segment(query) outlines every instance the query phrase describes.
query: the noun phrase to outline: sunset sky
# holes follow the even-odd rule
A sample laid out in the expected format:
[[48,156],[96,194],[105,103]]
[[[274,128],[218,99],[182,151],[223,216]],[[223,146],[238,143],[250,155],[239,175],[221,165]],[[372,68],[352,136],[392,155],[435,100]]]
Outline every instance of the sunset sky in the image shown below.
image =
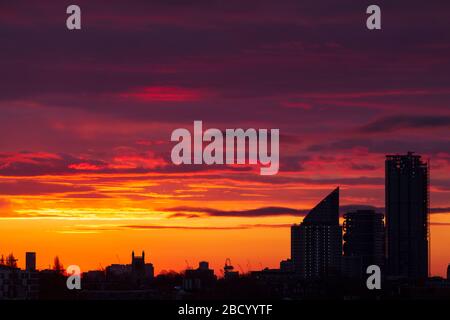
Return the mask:
[[[83,271],[131,261],[131,251],[146,251],[146,260],[153,263],[157,272],[171,269],[179,271],[207,259],[218,274],[227,257],[243,271],[275,266],[290,255],[290,224],[300,222],[305,213],[338,185],[341,187],[341,212],[366,204],[384,210],[384,155],[414,151],[431,160],[431,225],[432,275],[444,275],[450,258],[450,1],[376,1],[382,9],[382,31],[368,31],[365,23],[368,1],[328,0],[308,2],[295,0],[159,1],[0,1],[0,254],[14,253],[23,267],[25,251],[36,251],[38,268],[47,268],[58,254],[64,265],[77,264]],[[193,129],[193,120],[202,120],[204,128],[280,128],[280,172],[274,176],[260,176],[258,166],[172,165],[170,133],[177,128]],[[66,7],[74,2],[82,8],[82,31],[66,30]]]

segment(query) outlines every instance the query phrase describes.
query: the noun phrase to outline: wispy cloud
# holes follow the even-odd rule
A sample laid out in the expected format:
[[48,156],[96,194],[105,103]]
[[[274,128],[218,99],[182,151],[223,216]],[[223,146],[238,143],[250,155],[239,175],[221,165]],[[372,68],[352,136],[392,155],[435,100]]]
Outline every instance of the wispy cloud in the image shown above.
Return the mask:
[[435,128],[450,127],[450,116],[442,116],[419,115],[415,116],[407,115],[397,115],[395,116],[390,116],[378,119],[362,127],[360,131],[367,133],[375,133],[386,132],[403,129],[408,129]]

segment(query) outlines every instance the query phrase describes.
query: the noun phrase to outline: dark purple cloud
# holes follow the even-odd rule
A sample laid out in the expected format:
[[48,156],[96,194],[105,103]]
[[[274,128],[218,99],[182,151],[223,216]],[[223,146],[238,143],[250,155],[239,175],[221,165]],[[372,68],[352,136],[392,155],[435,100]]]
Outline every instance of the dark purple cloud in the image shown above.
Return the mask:
[[[19,0],[10,3],[0,2],[0,37],[2,41],[0,53],[0,150],[11,158],[0,157],[0,175],[9,177],[78,174],[111,174],[110,181],[121,181],[120,174],[136,175],[132,179],[150,179],[138,175],[151,172],[153,181],[220,179],[237,187],[250,183],[266,188],[281,185],[296,184],[328,187],[332,185],[355,186],[352,192],[362,199],[381,199],[383,182],[383,154],[415,151],[431,158],[438,171],[432,171],[432,185],[442,206],[448,190],[447,160],[450,143],[447,135],[450,99],[450,21],[448,17],[450,2],[408,0],[376,2],[382,7],[383,30],[372,33],[365,28],[365,10],[369,2],[356,3],[352,0],[310,2],[293,0],[163,1],[76,1],[82,8],[82,31],[71,32],[65,29],[65,8],[70,2],[40,1],[36,3]],[[248,166],[170,166],[170,134],[173,129],[183,127],[191,129],[193,120],[203,120],[206,127],[281,128],[280,176],[260,177]],[[126,167],[118,160],[116,150],[124,147],[137,149],[125,154],[135,159],[136,165]],[[76,196],[97,197],[93,192],[76,191]],[[154,143],[138,149],[135,142],[144,140]],[[36,152],[46,152],[49,156],[34,157]],[[241,197],[236,191],[228,197]]]
[[419,116],[399,115],[391,116],[378,119],[362,127],[361,130],[362,132],[373,133],[388,132],[401,129],[406,129],[437,128],[442,127],[446,128],[450,127],[450,116],[435,116],[423,115]]
[[205,214],[209,216],[228,217],[258,217],[265,216],[288,215],[305,215],[308,211],[281,207],[267,207],[249,210],[227,211],[209,208],[182,207],[176,207],[174,208],[165,209],[162,211],[171,211],[187,213],[192,213],[199,212]]
[[[209,208],[193,207],[176,207],[172,208],[163,209],[162,211],[174,212],[178,212],[177,215],[188,215],[192,213],[199,213],[211,217],[254,217],[277,216],[296,216],[303,217],[311,210],[307,209],[296,209],[284,207],[264,207],[255,209],[245,210],[240,210],[228,211]],[[361,209],[369,209],[380,210],[380,208],[370,206],[360,205],[348,205],[340,207],[341,213]],[[200,215],[197,217],[201,217]]]
[[[106,106],[80,103],[80,95],[106,97],[152,86],[178,86],[189,89],[199,89],[218,94],[218,97],[247,99],[277,97],[300,93],[340,91],[383,90],[390,88],[432,87],[442,84],[449,69],[445,58],[450,48],[445,46],[450,36],[439,31],[448,27],[448,19],[444,13],[447,3],[433,4],[416,1],[401,1],[394,4],[381,0],[386,31],[369,35],[364,25],[365,5],[357,5],[352,1],[324,1],[320,3],[309,4],[290,1],[249,1],[244,5],[242,1],[194,2],[134,2],[125,6],[118,2],[106,2],[79,1],[83,14],[83,29],[79,32],[68,32],[64,26],[66,2],[41,1],[39,5],[21,1],[5,6],[0,32],[4,50],[0,53],[4,78],[2,99],[30,98],[56,104],[88,109],[97,112],[121,113],[123,105],[111,105],[115,98],[106,99]],[[124,113],[129,116],[138,113],[150,119],[152,115],[138,105]],[[440,45],[440,52],[436,54],[436,47]],[[403,10],[402,2],[409,10]],[[422,77],[432,73],[433,77]],[[413,20],[420,15],[420,21]],[[326,71],[327,77],[320,76]],[[190,110],[195,113],[195,105]]]
[[[162,209],[162,211],[173,212],[178,212],[168,217],[181,217],[198,218],[206,216],[207,217],[254,217],[277,216],[296,216],[303,217],[311,210],[307,209],[296,209],[284,207],[265,207],[247,210],[237,210],[231,211],[219,210],[211,208],[193,207],[175,207],[173,208]],[[384,208],[367,205],[348,204],[350,205],[346,205],[340,206],[340,214],[342,215],[348,212],[359,210],[374,210],[383,213],[385,212]],[[442,208],[431,208],[429,212],[435,214],[440,213],[450,213],[450,207],[444,207]]]

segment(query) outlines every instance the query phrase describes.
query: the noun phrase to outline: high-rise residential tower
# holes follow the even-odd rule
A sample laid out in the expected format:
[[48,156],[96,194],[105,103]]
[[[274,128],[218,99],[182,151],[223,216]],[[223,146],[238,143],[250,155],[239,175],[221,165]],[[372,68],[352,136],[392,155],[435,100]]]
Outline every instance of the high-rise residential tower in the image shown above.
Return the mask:
[[385,184],[386,230],[388,274],[392,277],[413,280],[425,279],[428,275],[429,233],[428,217],[429,213],[429,167],[427,162],[422,161],[421,156],[409,152],[405,155],[387,155],[385,163]]
[[353,212],[349,212],[344,215],[344,243],[343,248],[345,264],[351,263],[356,268],[349,274],[344,274],[347,276],[360,278],[366,274],[367,267],[371,265],[378,265],[384,272],[385,250],[385,237],[383,217],[383,213],[378,213],[373,210],[357,210]]
[[342,252],[342,230],[339,224],[339,189],[338,187],[325,198],[309,212],[300,225],[293,225],[291,228],[291,256],[294,270],[307,279],[322,278],[336,275],[340,272],[340,268]]

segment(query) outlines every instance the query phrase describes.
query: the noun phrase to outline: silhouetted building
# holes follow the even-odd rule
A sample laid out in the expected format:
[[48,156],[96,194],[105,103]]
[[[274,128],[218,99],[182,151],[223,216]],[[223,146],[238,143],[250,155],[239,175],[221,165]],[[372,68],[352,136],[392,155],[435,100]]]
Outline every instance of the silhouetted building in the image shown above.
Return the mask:
[[393,277],[413,280],[424,279],[428,277],[428,258],[429,250],[428,246],[429,230],[428,218],[429,210],[429,177],[428,164],[421,160],[420,156],[410,152],[405,155],[387,155],[385,163],[386,186],[385,193],[387,244],[387,252],[388,274]]
[[106,267],[106,277],[111,280],[125,277],[127,275],[131,272],[131,268],[130,265],[120,264],[110,264],[112,265]]
[[52,300],[69,299],[75,295],[79,290],[67,290],[67,278],[61,270],[46,269],[39,271],[39,299],[46,300]]
[[342,256],[342,262],[341,266],[342,276],[346,278],[350,278],[351,279],[360,281],[364,276],[363,261],[361,256]]
[[141,256],[136,256],[133,250],[132,252],[132,258],[131,267],[131,271],[133,274],[133,275],[141,277],[145,277],[145,252],[143,251]]
[[301,225],[299,224],[295,224],[291,226],[291,256],[292,266],[295,272],[300,272],[301,262],[302,256],[301,258],[302,253],[301,244],[302,244],[301,235]]
[[359,278],[366,273],[366,270],[369,265],[377,265],[384,271],[385,248],[383,214],[370,210],[358,210],[355,212],[349,212],[344,215],[345,220],[343,227],[345,232],[343,250],[344,254],[342,267],[344,275],[351,278]]
[[145,263],[145,252],[143,251],[141,256],[136,256],[133,250],[132,255],[131,264],[123,265],[125,264],[113,264],[107,267],[105,275],[107,280],[110,281],[131,282],[135,286],[140,286],[147,285],[154,277],[154,269],[153,264],[149,263]]
[[283,272],[293,272],[294,270],[293,264],[291,259],[288,259],[280,261],[280,271]]
[[102,270],[91,270],[93,271],[88,271],[82,274],[82,288],[85,290],[103,290],[105,286],[106,279],[105,272]]
[[29,271],[35,271],[36,269],[36,253],[34,252],[26,252],[26,270]]
[[214,270],[209,269],[209,264],[205,261],[201,261],[197,269],[187,269],[184,276],[183,281],[183,289],[187,291],[203,290],[204,289],[210,288],[213,286],[217,279],[214,274]]
[[320,278],[337,275],[340,271],[341,258],[342,254],[342,229],[339,223],[339,188],[336,188],[315,207],[311,210],[300,225],[293,225],[291,228],[291,257],[294,269],[298,273],[303,277],[309,279]]
[[0,300],[29,299],[37,299],[39,294],[39,275],[37,271],[32,271],[22,270],[16,267],[11,267],[3,265],[0,265]]
[[447,268],[447,280],[450,281],[450,263]]
[[134,281],[135,281],[139,284],[143,284],[146,282],[150,281],[154,276],[154,269],[152,264],[150,263],[145,264],[145,253],[143,250],[141,256],[136,256],[133,250],[132,254],[131,273]]

